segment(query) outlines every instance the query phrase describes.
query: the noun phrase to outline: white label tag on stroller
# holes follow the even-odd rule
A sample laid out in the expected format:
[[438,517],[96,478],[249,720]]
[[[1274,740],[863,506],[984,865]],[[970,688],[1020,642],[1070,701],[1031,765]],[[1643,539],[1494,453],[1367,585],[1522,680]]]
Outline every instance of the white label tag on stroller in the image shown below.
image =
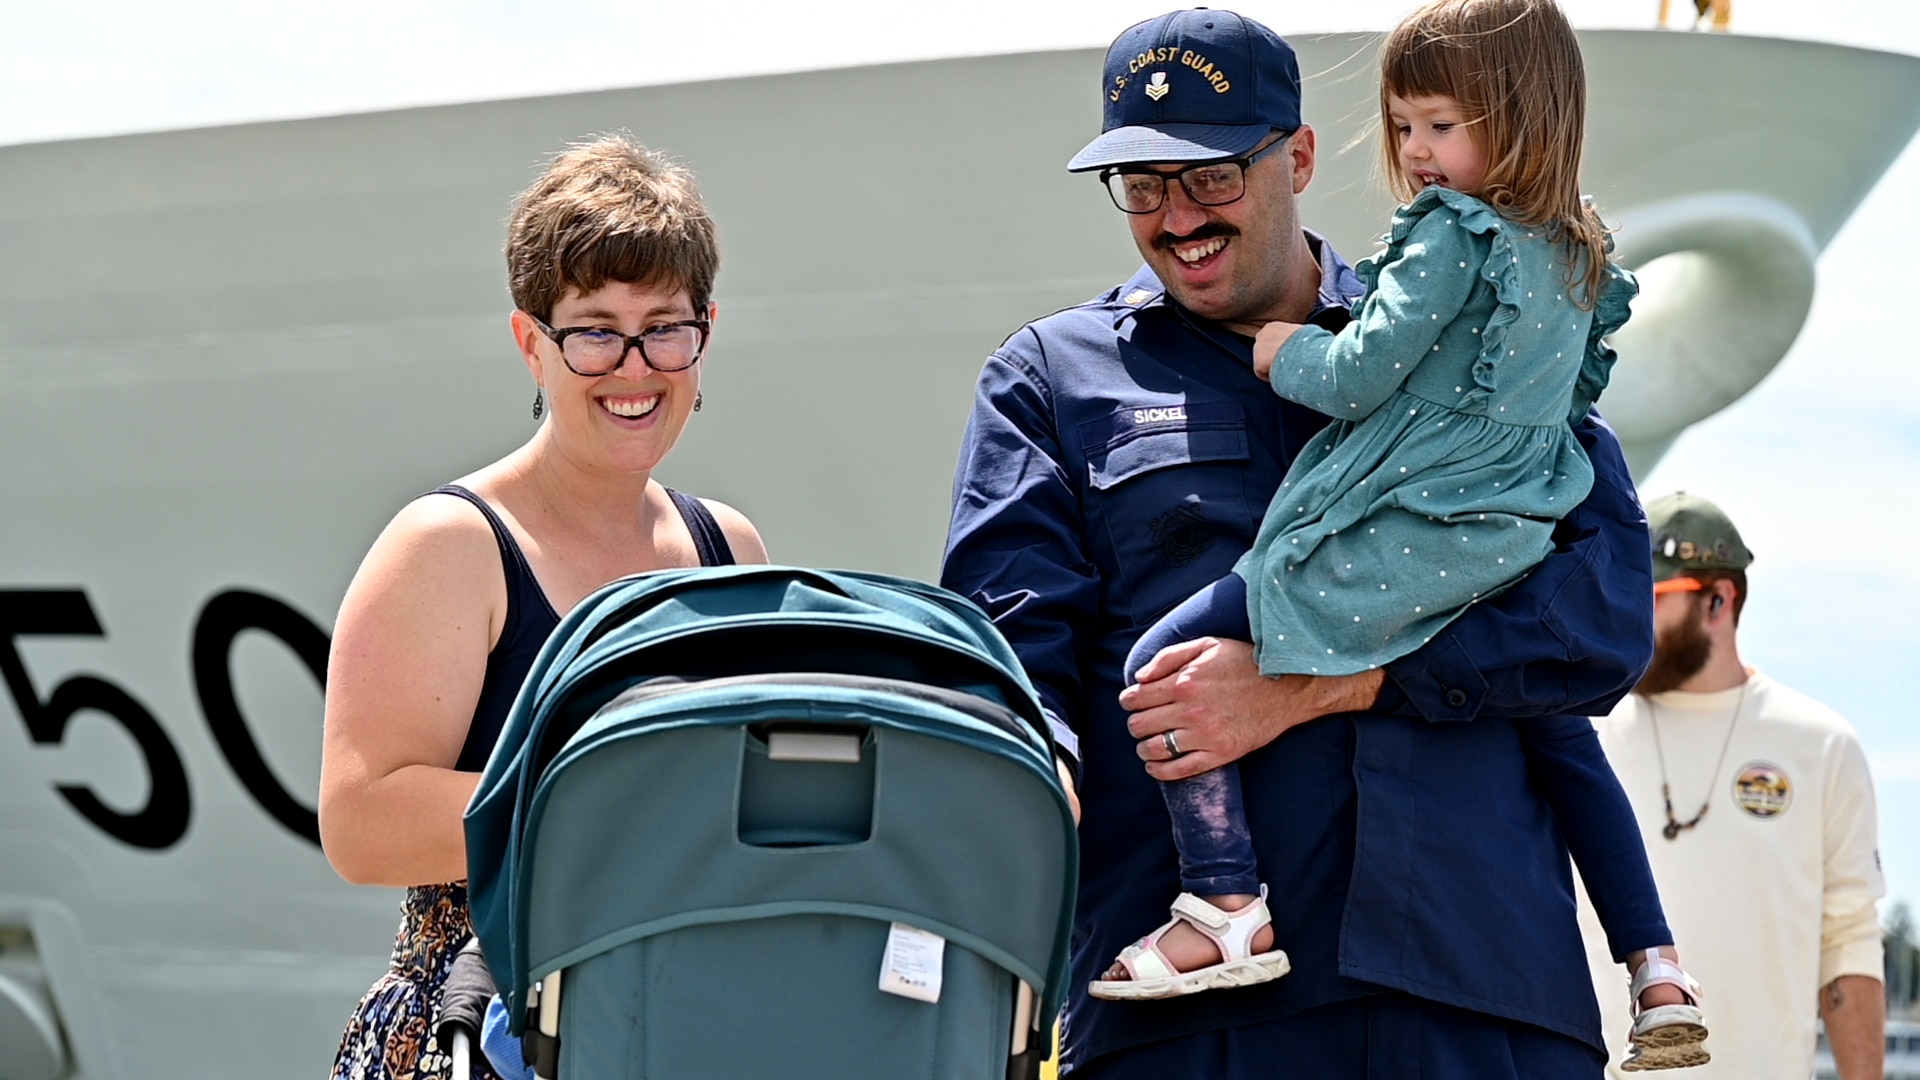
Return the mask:
[[941,993],[945,939],[938,935],[894,921],[889,932],[879,987],[884,992],[931,1003],[937,1003]]
[[772,761],[792,761],[857,764],[861,761],[861,736],[845,733],[791,731],[774,730],[767,735],[768,758]]

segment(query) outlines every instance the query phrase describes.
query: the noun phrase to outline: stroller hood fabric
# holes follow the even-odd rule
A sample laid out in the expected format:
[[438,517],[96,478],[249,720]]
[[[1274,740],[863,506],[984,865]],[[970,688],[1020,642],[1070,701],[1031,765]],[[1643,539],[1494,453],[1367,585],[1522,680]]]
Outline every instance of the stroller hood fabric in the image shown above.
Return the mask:
[[[691,926],[825,914],[904,922],[940,935],[1030,983],[1049,1022],[1062,1001],[1078,858],[1075,831],[1036,697],[1012,650],[978,608],[953,594],[918,582],[854,572],[744,566],[656,572],[608,585],[578,605],[548,640],[519,694],[465,816],[473,923],[518,1033],[530,983],[616,946]],[[768,779],[768,729],[813,723],[863,739],[868,772],[844,797],[809,789],[795,800]]]

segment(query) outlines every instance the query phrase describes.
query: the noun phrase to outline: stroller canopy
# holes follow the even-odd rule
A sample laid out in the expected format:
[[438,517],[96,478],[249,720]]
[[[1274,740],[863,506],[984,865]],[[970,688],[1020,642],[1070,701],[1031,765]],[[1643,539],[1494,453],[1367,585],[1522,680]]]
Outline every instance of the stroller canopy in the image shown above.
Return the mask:
[[[620,945],[690,927],[821,913],[902,922],[940,935],[1030,983],[1050,1020],[1063,995],[1077,858],[1075,831],[1036,698],[1013,652],[978,608],[945,590],[888,576],[762,566],[660,571],[608,585],[575,607],[549,640],[522,688],[466,814],[472,921],[518,1032],[531,982]],[[827,732],[863,749],[857,767],[781,763],[772,741],[788,731]]]

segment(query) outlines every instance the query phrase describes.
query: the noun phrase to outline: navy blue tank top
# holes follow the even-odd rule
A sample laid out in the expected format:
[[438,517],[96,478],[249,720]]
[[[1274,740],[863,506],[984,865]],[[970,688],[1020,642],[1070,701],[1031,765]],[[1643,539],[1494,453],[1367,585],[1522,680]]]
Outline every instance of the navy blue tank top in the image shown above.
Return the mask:
[[[488,657],[482,688],[456,767],[458,771],[482,772],[512,704],[541,648],[561,620],[537,581],[522,550],[493,508],[471,491],[458,485],[445,485],[430,493],[458,496],[477,506],[490,524],[498,544],[504,569],[507,594],[507,615],[499,638]],[[735,562],[731,548],[710,511],[696,498],[668,488],[668,493],[689,529],[702,566],[730,565]]]

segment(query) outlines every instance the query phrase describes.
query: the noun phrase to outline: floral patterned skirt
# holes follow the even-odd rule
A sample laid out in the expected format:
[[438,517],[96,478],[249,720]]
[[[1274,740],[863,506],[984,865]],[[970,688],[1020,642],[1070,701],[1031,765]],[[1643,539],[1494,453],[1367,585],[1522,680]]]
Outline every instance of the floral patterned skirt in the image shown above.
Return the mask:
[[[389,970],[365,993],[348,1024],[331,1075],[332,1080],[426,1080],[451,1076],[452,1058],[438,1045],[434,1029],[444,983],[455,955],[472,934],[465,882],[442,885],[418,886],[408,889]],[[471,1058],[473,1080],[498,1080],[475,1041]]]

